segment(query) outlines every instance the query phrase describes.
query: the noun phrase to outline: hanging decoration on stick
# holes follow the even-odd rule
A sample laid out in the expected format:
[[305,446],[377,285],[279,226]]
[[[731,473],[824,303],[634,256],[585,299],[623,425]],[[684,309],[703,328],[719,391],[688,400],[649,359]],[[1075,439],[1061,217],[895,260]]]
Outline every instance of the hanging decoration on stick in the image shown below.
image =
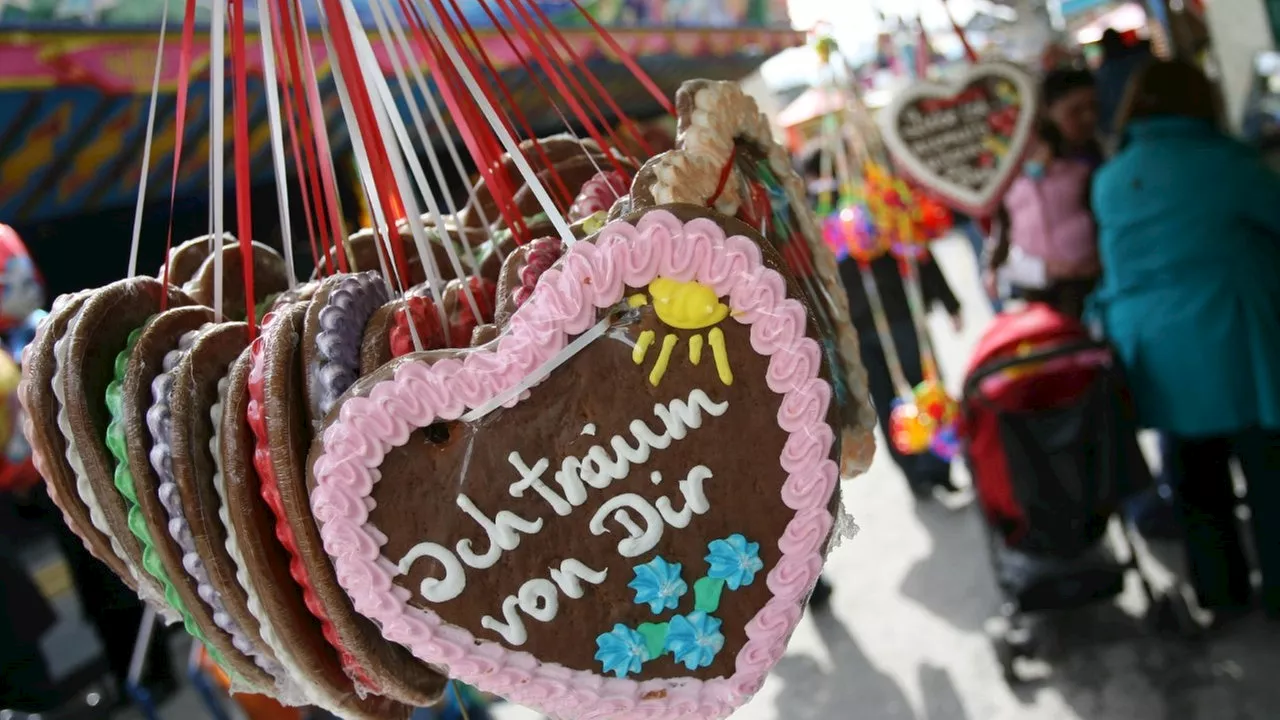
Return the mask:
[[970,66],[960,78],[944,85],[922,80],[901,91],[881,113],[881,127],[886,145],[899,169],[955,209],[977,216],[988,216],[1018,172],[1032,135],[1038,101],[1035,81],[1027,72],[1010,63],[988,62]]
[[[835,116],[826,117],[821,169],[824,187],[836,188],[835,193],[823,193],[819,200],[819,210],[827,214],[823,222],[823,237],[838,257],[851,257],[857,264],[880,347],[884,352],[896,396],[890,415],[890,427],[884,429],[889,440],[903,454],[919,454],[932,450],[948,461],[957,452],[954,429],[955,405],[942,386],[926,322],[926,312],[918,265],[929,258],[928,245],[951,228],[951,213],[932,197],[893,174],[864,149],[879,146],[863,137],[845,138]],[[888,252],[896,258],[920,350],[923,380],[913,387],[906,378],[898,348],[885,313],[872,265]],[[850,98],[832,59],[839,50],[820,37],[815,46],[826,73],[827,91],[845,96],[844,105],[856,113],[861,107],[856,97]]]

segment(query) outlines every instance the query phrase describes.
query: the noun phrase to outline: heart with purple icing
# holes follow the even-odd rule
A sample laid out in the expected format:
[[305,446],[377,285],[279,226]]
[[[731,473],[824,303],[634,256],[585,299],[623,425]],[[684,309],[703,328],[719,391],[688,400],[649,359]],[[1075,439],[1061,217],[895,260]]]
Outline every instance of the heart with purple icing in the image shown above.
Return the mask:
[[383,636],[451,676],[559,718],[722,718],[751,697],[781,656],[821,570],[837,499],[839,446],[833,389],[815,325],[798,289],[758,233],[705,208],[675,204],[612,222],[590,240],[578,242],[548,271],[496,341],[474,350],[410,354],[359,380],[328,414],[308,461],[312,511],[337,577],[357,612],[376,623]]

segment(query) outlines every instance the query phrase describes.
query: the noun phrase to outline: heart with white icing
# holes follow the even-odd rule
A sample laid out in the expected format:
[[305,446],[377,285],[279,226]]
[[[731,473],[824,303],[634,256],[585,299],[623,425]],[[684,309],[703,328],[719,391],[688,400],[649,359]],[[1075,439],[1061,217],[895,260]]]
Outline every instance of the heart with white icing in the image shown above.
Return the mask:
[[384,636],[450,676],[560,718],[722,718],[751,697],[780,658],[821,569],[837,497],[839,444],[829,367],[799,291],[755,232],[702,208],[670,205],[609,224],[591,241],[578,242],[547,272],[498,340],[476,350],[409,355],[358,381],[326,419],[308,460],[312,510],[337,577],[357,611],[376,623]]
[[884,142],[902,171],[958,209],[979,216],[989,215],[1017,174],[1031,138],[1039,98],[1035,80],[1022,69],[1009,63],[989,62],[975,65],[953,82],[944,85],[920,81],[901,92],[880,114]]

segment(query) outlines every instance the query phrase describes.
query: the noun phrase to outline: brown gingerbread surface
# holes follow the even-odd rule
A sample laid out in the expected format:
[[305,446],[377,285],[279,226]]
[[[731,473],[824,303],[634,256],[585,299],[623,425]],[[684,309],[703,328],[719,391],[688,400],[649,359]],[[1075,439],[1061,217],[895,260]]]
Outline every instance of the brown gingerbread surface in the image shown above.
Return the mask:
[[45,458],[42,468],[43,476],[64,515],[67,524],[82,540],[92,555],[102,561],[133,591],[137,589],[125,562],[112,549],[110,539],[93,525],[88,508],[81,499],[77,490],[75,473],[66,459],[66,441],[57,424],[58,404],[50,389],[56,368],[53,346],[65,333],[71,321],[81,310],[90,293],[59,297],[52,313],[45,319],[40,335],[24,353],[22,389],[30,423],[29,444]]
[[[779,463],[788,434],[777,425],[781,397],[770,390],[764,376],[769,361],[751,348],[750,328],[729,318],[719,322],[733,383],[724,384],[705,339],[710,330],[676,330],[662,323],[648,304],[625,327],[587,346],[538,385],[514,408],[496,410],[472,423],[444,422],[413,432],[406,444],[392,449],[380,467],[367,522],[388,538],[380,554],[397,566],[423,541],[484,554],[493,546],[485,525],[504,511],[542,525],[485,569],[465,567],[466,585],[458,596],[443,602],[428,602],[421,592],[424,580],[442,577],[441,563],[429,557],[409,561],[393,582],[410,596],[410,603],[470,632],[474,636],[572,669],[601,673],[596,638],[620,623],[632,628],[694,611],[694,583],[708,573],[708,542],[739,534],[758,545],[763,566],[752,583],[735,591],[725,589],[715,616],[721,619],[724,644],[709,666],[691,671],[665,654],[628,679],[729,677],[746,638],[745,627],[771,596],[765,579],[780,558],[778,542],[794,513],[781,504],[780,492],[788,476]],[[569,458],[586,459],[596,446],[610,458],[618,457],[615,443],[642,446],[635,422],[643,422],[653,434],[662,435],[674,401],[695,405],[700,391],[711,404],[728,403],[719,415],[703,411],[702,422],[665,448],[653,445],[646,461],[631,463],[628,474],[605,489],[587,488],[585,502],[562,515],[532,488],[515,498],[511,486],[547,460],[539,478],[554,490],[560,487],[553,478]],[[607,575],[577,599],[560,594],[555,619],[542,622],[516,610],[528,636],[524,643],[513,643],[491,625],[510,621],[507,609],[526,582],[545,578],[569,558]],[[651,552],[624,558],[618,542],[628,536],[627,522],[643,524],[638,506],[655,508],[664,497],[677,512],[687,503],[678,484],[697,469],[709,474],[702,483],[709,509],[681,529],[668,525]],[[680,565],[688,589],[675,608],[657,613],[635,601],[635,568],[655,556]],[[438,360],[442,353],[408,355],[358,382],[347,396],[366,395],[403,362]],[[651,373],[667,336],[676,338],[665,373],[654,385]],[[604,506],[626,493],[637,498],[626,521]],[[646,330],[655,333],[649,352],[637,364],[634,347]],[[705,338],[700,364],[693,364],[689,342],[696,334]],[[729,231],[754,236],[742,223],[722,218]],[[777,255],[766,245],[761,248],[770,267],[779,268]],[[836,428],[837,407],[831,402],[827,423]],[[687,215],[706,214],[687,206],[670,210]],[[789,279],[789,296],[800,298],[798,287]],[[626,297],[647,293],[646,288],[630,288]],[[589,527],[602,512],[601,532]],[[340,406],[329,414],[327,425],[336,419]],[[810,317],[808,336],[818,336]],[[824,362],[821,375],[829,382],[829,369]],[[475,510],[462,509],[462,495]]]
[[[255,241],[252,245],[254,280],[255,309],[269,298],[289,289],[290,276],[283,257],[273,249]],[[238,243],[225,245],[222,249],[223,281],[223,309],[224,317],[235,320],[245,319],[247,310],[243,272],[244,268],[243,257]],[[194,275],[183,288],[200,304],[212,307],[215,299],[215,256],[209,255],[202,263]]]
[[264,612],[276,630],[281,659],[307,673],[309,700],[340,716],[373,720],[403,720],[411,715],[412,709],[393,700],[374,695],[362,697],[355,691],[351,680],[342,670],[336,650],[325,641],[318,621],[306,607],[301,589],[290,574],[290,555],[277,538],[275,516],[263,500],[259,477],[254,467],[255,440],[247,421],[249,398],[247,384],[252,364],[250,355],[246,351],[233,363],[229,371],[221,427],[221,451],[226,483],[229,532],[235,533],[247,573],[251,578]]
[[270,691],[275,682],[235,648],[230,636],[215,624],[212,610],[199,593],[197,580],[188,571],[183,562],[183,551],[171,534],[170,517],[159,495],[161,481],[152,464],[152,454],[156,450],[146,418],[146,412],[155,405],[151,382],[162,372],[165,355],[178,348],[181,337],[189,332],[197,331],[212,320],[212,311],[202,307],[187,307],[163,313],[150,323],[140,335],[127,367],[122,393],[122,408],[126,419],[125,436],[138,504],[154,553],[186,615],[225,664],[224,668],[255,690]]
[[[373,623],[355,612],[348,598],[337,582],[335,572],[326,554],[311,512],[306,477],[306,459],[313,437],[305,398],[301,345],[307,306],[294,306],[265,329],[263,339],[266,429],[270,439],[272,464],[276,474],[280,497],[296,544],[297,556],[305,567],[313,590],[344,647],[376,684],[381,694],[421,708],[439,700],[446,678],[418,661],[402,646],[385,641]],[[322,300],[318,293],[312,304]]]
[[[245,323],[224,323],[204,329],[175,369],[171,406],[172,427],[170,439],[172,468],[185,516],[198,554],[205,568],[210,584],[217,592],[224,608],[256,651],[273,660],[275,655],[261,640],[258,622],[248,611],[246,592],[235,578],[235,566],[226,548],[227,534],[218,513],[222,503],[213,484],[215,470],[210,445],[213,434],[211,410],[218,397],[217,387],[230,365],[248,346],[248,331]],[[274,688],[277,681],[255,662],[232,647],[223,654],[242,676],[259,687]]]
[[[143,571],[141,543],[129,529],[126,500],[118,493],[114,480],[116,463],[106,445],[106,435],[110,417],[106,404],[106,389],[114,377],[114,365],[117,355],[125,348],[128,336],[161,311],[162,284],[153,278],[137,277],[112,284],[92,293],[66,331],[69,343],[63,375],[67,417],[83,462],[86,477],[102,510],[111,533],[139,572],[140,582],[145,583],[159,596],[162,590],[158,582]],[[168,290],[168,307],[191,305],[191,299],[171,286]]]
[[369,374],[392,359],[390,344],[390,335],[395,323],[395,313],[404,308],[404,301],[397,298],[376,310],[365,327],[360,350],[360,375]]
[[[206,235],[191,239],[172,249],[169,255],[168,266],[168,280],[171,285],[180,287],[194,278],[205,260],[209,257],[213,241],[213,235]],[[236,244],[236,238],[228,233],[223,234],[223,244],[229,243]],[[163,279],[165,270],[163,266],[155,276],[159,279]]]

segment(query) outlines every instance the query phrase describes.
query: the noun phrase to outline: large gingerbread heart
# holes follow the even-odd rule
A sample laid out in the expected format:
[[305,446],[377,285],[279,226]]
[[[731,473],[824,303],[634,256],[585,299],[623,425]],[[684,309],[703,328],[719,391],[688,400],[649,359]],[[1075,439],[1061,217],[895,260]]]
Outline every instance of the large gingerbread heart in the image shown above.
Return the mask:
[[829,368],[799,289],[776,269],[778,260],[749,227],[694,206],[668,206],[608,224],[592,241],[579,241],[548,271],[497,341],[470,351],[408,355],[358,382],[328,417],[310,457],[312,510],[337,576],[357,611],[377,623],[384,637],[454,677],[560,718],[709,718],[725,716],[755,693],[783,652],[821,569],[837,497],[839,445]]
[[943,85],[927,82],[918,83],[901,92],[880,115],[885,144],[903,171],[958,209],[981,217],[991,213],[1016,175],[1032,134],[1039,94],[1034,79],[1022,69],[1009,63],[992,62],[975,65],[954,83]]
[[789,152],[773,139],[770,123],[754,101],[736,82],[693,80],[684,82],[675,96],[680,134],[676,149],[650,159],[635,176],[631,195],[632,207],[638,209],[661,203],[682,202],[712,206],[724,214],[734,215],[761,231],[787,260],[830,343],[831,362],[836,363],[844,429],[842,465],[847,477],[866,471],[873,457],[875,416],[868,403],[866,373],[862,365],[857,336],[849,319],[848,300],[834,255],[823,240],[817,222],[808,204],[803,182],[793,168]]

